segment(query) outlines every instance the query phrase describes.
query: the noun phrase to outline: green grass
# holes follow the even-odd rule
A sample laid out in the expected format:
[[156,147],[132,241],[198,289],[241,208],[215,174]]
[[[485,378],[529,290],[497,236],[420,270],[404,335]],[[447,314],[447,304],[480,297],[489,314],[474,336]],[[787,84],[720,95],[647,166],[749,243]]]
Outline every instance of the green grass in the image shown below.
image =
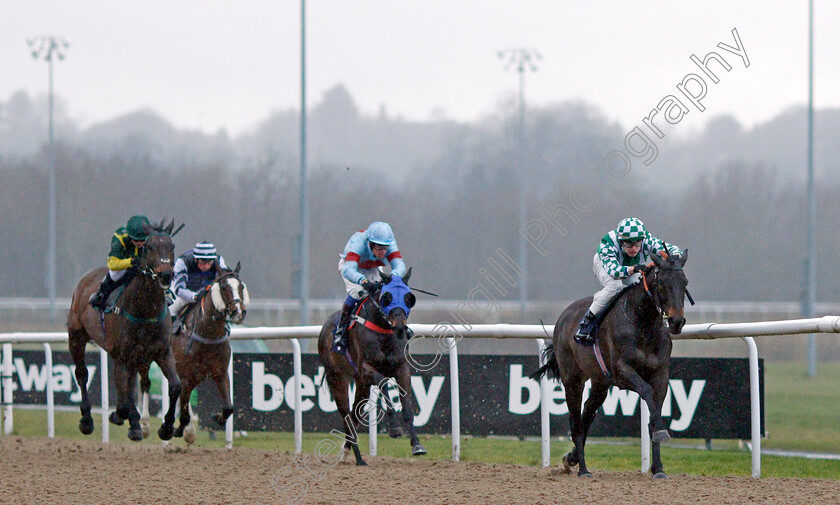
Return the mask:
[[[765,388],[765,421],[769,437],[762,441],[762,447],[798,451],[840,453],[840,428],[837,421],[840,402],[840,364],[820,364],[817,378],[807,379],[805,364],[768,363],[766,367]],[[746,449],[739,449],[737,441],[714,440],[712,451],[681,448],[666,444],[663,448],[663,463],[667,472],[673,474],[750,476],[751,472],[751,455]],[[541,461],[540,442],[494,438],[462,437],[461,460],[468,461],[538,466]],[[637,439],[593,439],[587,446],[587,463],[591,470],[636,471],[640,470],[640,448]],[[788,477],[840,479],[840,462],[833,460],[819,460],[764,455],[762,459],[762,477]],[[250,432],[245,436],[236,436],[234,446],[291,453],[294,449],[293,433],[266,433]],[[14,421],[15,434],[22,436],[44,436],[46,432],[46,412],[16,409]],[[96,431],[89,437],[84,437],[77,429],[78,412],[56,412],[56,436],[60,438],[101,440],[101,417],[95,414]],[[420,439],[428,451],[427,459],[451,460],[451,438],[423,434]],[[378,439],[378,455],[402,458],[411,458],[408,440],[404,438],[394,440],[381,433]],[[207,431],[198,434],[197,447],[224,448],[224,431],[216,432],[216,439],[212,441]],[[558,441],[555,437],[552,442],[552,464],[556,465],[573,444],[567,440]],[[304,433],[303,452],[314,452],[315,446],[329,434]],[[112,442],[127,443],[127,426],[118,427],[111,425],[110,436]],[[703,441],[675,439],[673,445],[703,445]],[[368,439],[363,433],[360,442],[363,452],[367,453]],[[143,444],[158,444],[159,440],[155,433]],[[153,431],[158,428],[160,420],[152,419]],[[175,440],[173,444],[184,445],[183,440]]]

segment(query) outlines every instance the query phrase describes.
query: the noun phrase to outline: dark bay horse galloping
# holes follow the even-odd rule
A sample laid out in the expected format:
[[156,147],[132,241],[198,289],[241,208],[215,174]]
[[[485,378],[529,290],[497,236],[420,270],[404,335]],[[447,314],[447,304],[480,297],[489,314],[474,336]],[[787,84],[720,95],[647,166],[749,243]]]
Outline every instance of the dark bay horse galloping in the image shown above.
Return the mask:
[[[189,445],[195,441],[195,427],[189,423],[191,418],[189,399],[194,388],[208,379],[212,379],[216,385],[222,403],[222,412],[212,417],[220,426],[224,426],[233,409],[230,398],[230,383],[228,375],[228,367],[231,355],[230,336],[230,323],[241,324],[245,318],[250,299],[247,287],[239,277],[240,266],[238,262],[234,270],[222,270],[207,289],[201,292],[200,299],[187,310],[182,328],[170,338],[170,342],[175,358],[178,376],[181,382],[179,426],[174,431],[174,437],[182,437]],[[149,386],[147,369],[145,374],[141,373],[141,386],[144,396],[144,417],[148,417],[146,398]]]
[[168,380],[171,405],[158,432],[160,439],[167,440],[172,437],[174,421],[174,406],[181,389],[175,367],[175,360],[169,345],[170,319],[164,295],[173,278],[174,246],[171,237],[174,220],[167,227],[163,221],[157,226],[143,226],[149,237],[143,246],[137,270],[117,296],[114,307],[103,313],[87,304],[89,297],[98,287],[103,276],[108,274],[108,269],[103,267],[90,270],[80,280],[73,294],[67,321],[69,350],[76,366],[75,375],[82,394],[80,431],[88,436],[95,430],[87,388],[88,372],[85,363],[85,345],[92,340],[108,353],[114,362],[115,373],[114,382],[117,394],[117,409],[108,418],[113,424],[122,425],[125,419],[129,420],[128,438],[135,441],[142,440],[143,436],[135,403],[138,371],[149,368],[150,361],[156,362]]
[[[345,435],[344,450],[353,449],[357,465],[365,465],[358,446],[357,432],[361,420],[361,406],[369,398],[371,386],[378,386],[386,397],[385,387],[389,378],[394,378],[397,382],[404,423],[409,432],[413,455],[422,455],[427,453],[420,443],[414,424],[414,403],[410,379],[410,367],[405,356],[405,347],[411,335],[407,325],[408,314],[416,299],[406,284],[411,274],[410,268],[403,278],[382,276],[384,283],[378,293],[371,293],[369,297],[360,302],[360,309],[347,335],[348,341],[348,353],[335,353],[331,351],[334,330],[338,320],[338,313],[331,314],[321,329],[318,344],[320,359],[325,369],[325,376],[343,422]],[[354,407],[350,411],[349,386],[352,380],[356,385]],[[400,436],[398,432],[391,431],[391,437]]]
[[[683,270],[687,257],[687,250],[681,255],[664,259],[653,255],[654,265],[649,268],[642,281],[625,288],[611,303],[598,331],[598,339],[607,374],[599,365],[595,347],[582,345],[575,341],[574,336],[578,324],[592,301],[591,297],[574,302],[560,316],[555,326],[552,344],[543,351],[547,362],[530,377],[538,378],[547,372],[562,381],[569,410],[569,423],[574,449],[563,457],[564,471],[569,472],[573,466],[579,465],[578,476],[592,476],[585,465],[584,448],[590,426],[612,385],[638,393],[649,409],[652,446],[652,473],[655,478],[667,478],[660,459],[660,443],[671,438],[661,418],[662,405],[668,389],[670,357],[672,346],[670,334],[679,334],[684,326],[684,299],[688,282]],[[591,379],[591,392],[581,415],[581,406],[585,381]]]

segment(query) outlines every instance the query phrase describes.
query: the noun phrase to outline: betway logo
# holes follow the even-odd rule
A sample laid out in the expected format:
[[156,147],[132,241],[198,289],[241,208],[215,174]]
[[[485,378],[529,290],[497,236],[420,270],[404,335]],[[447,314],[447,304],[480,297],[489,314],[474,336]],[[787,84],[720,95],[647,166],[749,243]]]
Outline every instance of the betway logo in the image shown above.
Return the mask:
[[[285,402],[289,408],[296,410],[294,393],[295,381],[294,375],[284,381],[278,375],[266,372],[264,362],[255,361],[250,363],[252,372],[251,376],[252,392],[252,408],[261,411],[275,411]],[[326,382],[323,378],[324,368],[319,366],[315,378],[305,375],[301,376],[301,405],[303,413],[312,409],[317,405],[324,412],[335,412],[337,408]],[[420,413],[414,417],[414,426],[419,427],[424,426],[430,418],[445,379],[445,376],[433,376],[427,389],[422,377],[411,376],[411,385]],[[400,410],[398,395],[395,387],[390,396],[392,404]],[[350,385],[350,401],[355,397],[355,385]],[[322,384],[316,390],[315,384]]]
[[[30,364],[28,367],[22,358],[14,358],[14,365],[18,380],[12,386],[13,391],[19,389],[26,392],[33,391],[46,392],[47,376],[46,365]],[[54,392],[58,393],[63,392],[68,393],[72,392],[69,398],[71,402],[81,402],[81,392],[75,378],[75,365],[54,364],[52,368],[53,372],[52,383]],[[98,368],[95,365],[86,366],[88,373],[88,389]]]
[[[669,428],[674,431],[684,431],[690,426],[706,383],[706,380],[693,380],[687,393],[683,380],[669,380],[669,388],[663,403],[661,416],[672,417],[672,405],[675,401],[681,417],[672,419]],[[523,375],[523,366],[519,364],[510,364],[509,397],[508,405],[510,413],[521,414],[530,414],[540,407],[540,387],[538,382]],[[602,408],[606,416],[614,416],[620,411],[623,416],[634,416],[639,400],[638,394],[632,391],[622,390],[614,386],[610,390]],[[548,393],[550,414],[563,415],[568,413],[568,406],[565,400],[565,390],[560,382],[549,381],[551,387]],[[583,396],[584,403],[589,396],[591,382],[587,381]],[[523,393],[527,399],[523,400]]]

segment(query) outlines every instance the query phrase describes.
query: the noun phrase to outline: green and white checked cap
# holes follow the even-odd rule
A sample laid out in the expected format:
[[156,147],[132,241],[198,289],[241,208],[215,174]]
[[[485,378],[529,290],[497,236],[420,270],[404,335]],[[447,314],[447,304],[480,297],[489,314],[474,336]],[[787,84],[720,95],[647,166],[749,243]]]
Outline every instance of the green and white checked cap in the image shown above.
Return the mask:
[[623,220],[619,223],[616,229],[616,235],[619,241],[635,241],[644,239],[646,231],[644,225],[640,219],[632,217]]

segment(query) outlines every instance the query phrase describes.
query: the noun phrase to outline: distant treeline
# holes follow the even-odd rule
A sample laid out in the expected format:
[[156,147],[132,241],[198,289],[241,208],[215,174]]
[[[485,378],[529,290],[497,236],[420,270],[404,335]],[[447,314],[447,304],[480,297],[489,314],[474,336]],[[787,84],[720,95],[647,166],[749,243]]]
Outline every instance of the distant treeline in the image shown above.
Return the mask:
[[[790,113],[777,119],[792,126],[784,142],[756,143],[760,133],[775,130],[767,125],[745,133],[729,120],[713,121],[696,140],[659,146],[659,159],[650,167],[638,162],[621,177],[604,167],[604,156],[621,143],[626,132],[583,105],[572,104],[530,111],[524,162],[517,157],[515,115],[503,110],[477,124],[407,123],[395,119],[359,117],[349,97],[337,96],[314,110],[310,175],[311,254],[309,258],[311,297],[340,297],[344,291],[337,272],[338,256],[351,233],[378,219],[391,222],[407,263],[414,267],[413,284],[451,299],[516,299],[519,290],[492,265],[518,256],[519,228],[518,205],[519,181],[525,180],[528,205],[529,297],[536,300],[565,300],[591,295],[598,286],[590,267],[599,238],[625,216],[639,216],[654,235],[691,251],[687,269],[694,298],[706,300],[801,300],[805,269],[807,204],[802,167],[788,168],[804,155],[804,142],[789,133],[799,128],[799,114]],[[175,240],[178,254],[201,240],[213,241],[230,264],[242,261],[243,277],[256,297],[296,297],[301,259],[298,255],[300,205],[295,117],[292,111],[278,113],[253,133],[236,139],[176,131],[148,111],[59,137],[56,161],[58,196],[58,296],[69,296],[78,278],[89,268],[105,264],[111,233],[132,215],[141,212],[156,221],[166,216],[187,224]],[[0,293],[8,297],[45,296],[48,205],[48,151],[43,141],[35,152],[0,150]],[[838,225],[838,178],[829,176],[823,147],[818,162],[816,252],[819,301],[838,301],[836,281],[840,277]],[[6,103],[4,130],[13,130]]]

